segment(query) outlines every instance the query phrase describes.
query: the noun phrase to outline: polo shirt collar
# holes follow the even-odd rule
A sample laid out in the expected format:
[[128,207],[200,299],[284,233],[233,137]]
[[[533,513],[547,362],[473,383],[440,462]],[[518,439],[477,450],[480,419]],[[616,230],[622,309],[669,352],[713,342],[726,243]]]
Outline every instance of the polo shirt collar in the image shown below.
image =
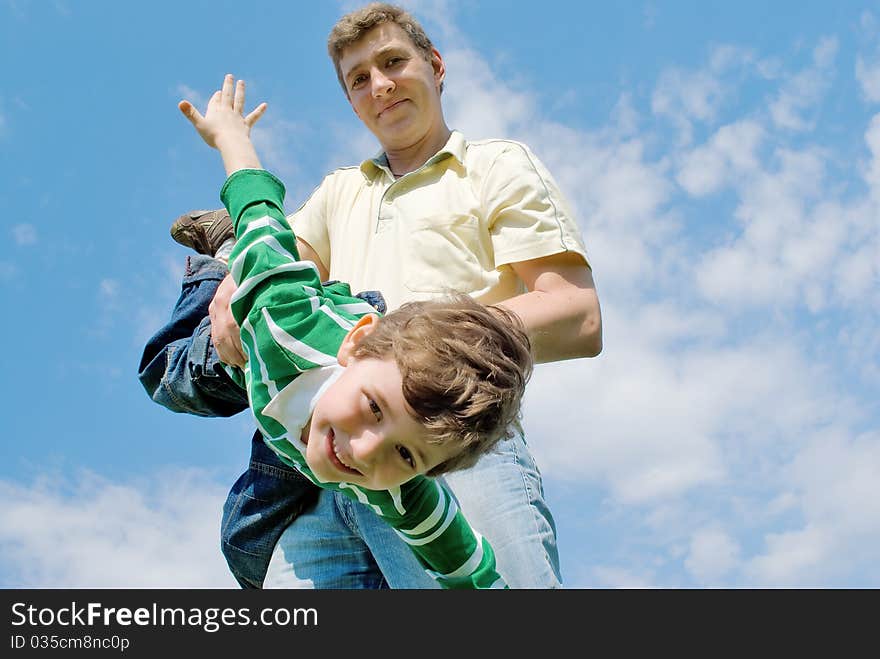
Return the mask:
[[[457,159],[460,163],[464,163],[467,145],[464,137],[460,131],[453,130],[446,144],[433,156],[425,163],[428,164],[438,161],[446,157],[451,156]],[[363,161],[360,166],[360,170],[368,180],[372,180],[380,171],[384,172],[393,177],[385,152],[383,151],[378,153],[375,157]]]

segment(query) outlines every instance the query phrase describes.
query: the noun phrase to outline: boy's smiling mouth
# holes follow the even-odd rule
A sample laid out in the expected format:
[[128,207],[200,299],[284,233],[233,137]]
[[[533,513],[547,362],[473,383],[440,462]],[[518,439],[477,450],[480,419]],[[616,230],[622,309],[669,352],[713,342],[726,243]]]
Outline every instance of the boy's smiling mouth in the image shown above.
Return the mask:
[[331,462],[341,471],[344,473],[351,473],[359,475],[363,475],[360,471],[348,464],[336,444],[335,439],[335,433],[332,428],[331,428],[327,436],[328,440],[328,454],[331,458]]

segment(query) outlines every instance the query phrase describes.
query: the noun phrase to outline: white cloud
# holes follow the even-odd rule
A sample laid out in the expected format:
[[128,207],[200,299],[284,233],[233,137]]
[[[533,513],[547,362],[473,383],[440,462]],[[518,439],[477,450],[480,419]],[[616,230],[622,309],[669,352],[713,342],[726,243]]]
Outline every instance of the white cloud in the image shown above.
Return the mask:
[[12,229],[13,239],[17,245],[22,246],[31,245],[36,243],[38,238],[36,227],[27,223],[23,223],[13,226]]
[[[688,191],[697,194],[716,192],[725,184],[736,191],[739,201],[735,214],[743,229],[699,256],[694,267],[699,290],[714,303],[732,305],[737,309],[761,307],[768,305],[789,307],[802,305],[814,313],[835,306],[863,308],[866,300],[877,300],[876,279],[880,273],[877,255],[880,251],[880,230],[875,221],[876,207],[859,198],[843,200],[828,182],[827,163],[832,157],[826,150],[809,147],[799,150],[777,148],[772,158],[743,169],[740,176],[713,144],[685,156],[679,180]],[[871,157],[863,171],[875,205],[880,199],[880,119],[875,117],[864,135]],[[699,170],[702,162],[714,163],[719,173]],[[833,269],[836,277],[815,276]]]
[[738,177],[752,175],[759,170],[760,165],[757,152],[765,135],[763,127],[754,120],[745,120],[723,126],[703,145],[685,154],[677,178],[680,185],[689,193],[695,196],[704,196],[716,192],[722,187],[730,184]]
[[676,123],[683,143],[689,143],[692,138],[691,122],[695,120],[708,122],[714,119],[724,96],[724,89],[721,81],[716,74],[708,71],[685,72],[679,69],[667,69],[661,76],[652,98],[652,111],[657,115],[668,117]]
[[780,92],[770,104],[770,115],[774,124],[778,127],[794,131],[804,131],[813,129],[813,121],[807,119],[802,116],[816,105],[830,85],[832,73],[831,67],[837,52],[838,44],[836,38],[826,37],[819,42],[813,52],[813,65],[788,79]]
[[859,30],[863,41],[872,45],[871,52],[867,54],[859,54],[856,59],[855,74],[863,95],[869,102],[880,102],[880,49],[876,48],[877,39],[880,34],[880,28],[876,19],[870,11],[864,11],[860,18]]
[[636,133],[640,117],[634,106],[632,94],[624,91],[620,96],[612,111],[611,117],[613,124],[613,129],[623,138],[632,136]]
[[661,72],[651,98],[651,109],[656,116],[668,119],[677,127],[679,143],[687,145],[693,140],[693,122],[711,125],[717,119],[724,103],[732,96],[739,79],[747,72],[753,69],[763,76],[770,76],[772,67],[768,62],[757,60],[751,51],[725,43],[711,49],[706,66],[692,70],[686,70],[679,67],[670,67]]
[[118,483],[87,473],[69,479],[52,474],[30,485],[0,480],[0,497],[4,502],[0,515],[0,573],[6,587],[76,587],[97,588],[116,587],[179,588],[236,586],[219,551],[219,519],[226,489],[196,469],[159,474],[135,483]]
[[845,258],[843,252],[847,246],[847,226],[832,211],[841,208],[833,202],[817,203],[824,191],[825,175],[825,156],[821,152],[809,149],[801,151],[778,149],[774,155],[778,165],[776,171],[768,171],[764,164],[738,183],[740,202],[735,213],[744,230],[731,241],[706,252],[697,260],[695,273],[700,290],[713,302],[747,307],[781,303],[787,305],[802,302],[815,309],[823,308],[829,284],[815,280],[815,273],[830,265],[835,258]]
[[[880,539],[880,436],[876,432],[853,437],[832,427],[815,434],[787,468],[779,475],[796,490],[804,520],[800,527],[785,531],[774,531],[767,534],[765,551],[750,560],[747,569],[751,578],[761,584],[784,586],[810,586],[839,583],[858,587],[877,583],[880,573],[876,560],[876,547]],[[852,577],[853,565],[859,566],[861,577]]]
[[546,473],[565,480],[601,484],[618,501],[633,504],[655,504],[708,486],[719,487],[737,479],[744,486],[761,472],[748,477],[749,470],[766,458],[760,452],[772,446],[777,460],[788,459],[798,447],[792,443],[799,434],[847,407],[824,381],[824,367],[811,365],[805,349],[791,338],[781,341],[774,333],[726,345],[724,324],[712,315],[687,314],[674,319],[674,306],[632,315],[606,304],[605,315],[606,347],[599,359],[539,366],[530,385],[525,408],[526,435],[543,439],[533,447]]
[[737,542],[724,531],[717,528],[700,529],[692,535],[688,555],[684,562],[686,568],[699,583],[709,586],[716,584],[738,565],[739,561],[740,548]]
[[857,57],[855,74],[865,98],[871,102],[880,102],[880,58],[876,59],[867,59],[860,56]]
[[875,202],[880,204],[880,114],[873,116],[865,135],[865,139],[871,154],[871,157],[864,175],[866,181],[870,188],[872,197]]
[[465,48],[456,48],[446,52],[444,56],[449,73],[444,92],[444,102],[449,125],[458,128],[474,139],[489,137],[509,136],[518,132],[533,114],[535,109],[531,97],[524,93],[516,91],[495,77],[486,61],[475,51]]
[[546,122],[534,121],[521,135],[548,167],[566,195],[583,230],[588,255],[602,289],[630,298],[639,296],[639,286],[657,280],[662,262],[673,245],[678,219],[663,212],[674,188],[666,178],[665,163],[650,163],[645,156],[646,143],[644,137],[623,135],[615,122],[608,132],[586,133]]

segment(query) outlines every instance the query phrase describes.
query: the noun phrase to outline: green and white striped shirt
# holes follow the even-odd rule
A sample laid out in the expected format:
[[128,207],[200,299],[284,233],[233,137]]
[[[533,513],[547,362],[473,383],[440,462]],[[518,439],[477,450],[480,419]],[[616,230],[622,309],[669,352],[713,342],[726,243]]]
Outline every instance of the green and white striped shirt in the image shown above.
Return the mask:
[[232,313],[241,328],[241,339],[249,361],[243,374],[253,414],[266,441],[279,457],[322,488],[334,489],[373,508],[412,549],[427,572],[445,588],[503,588],[507,585],[495,570],[495,555],[488,541],[469,526],[449,490],[440,482],[420,475],[392,490],[376,491],[345,483],[322,483],[311,472],[304,458],[306,447],[299,439],[317,400],[343,370],[335,358],[341,342],[359,318],[376,309],[352,295],[346,283],[323,287],[315,264],[299,259],[295,237],[283,213],[284,185],[267,171],[247,169],[232,173],[221,190],[221,198],[233,220],[237,241],[230,258],[230,270],[238,288],[231,301]]

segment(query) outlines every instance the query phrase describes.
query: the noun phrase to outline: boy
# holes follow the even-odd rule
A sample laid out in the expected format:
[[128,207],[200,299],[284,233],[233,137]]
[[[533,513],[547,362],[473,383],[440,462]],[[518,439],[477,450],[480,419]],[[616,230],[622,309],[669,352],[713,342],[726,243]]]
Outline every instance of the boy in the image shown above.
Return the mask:
[[186,100],[179,105],[206,143],[220,150],[228,177],[220,195],[234,223],[237,240],[230,256],[230,270],[239,287],[231,303],[248,359],[245,373],[230,371],[231,377],[245,382],[252,411],[268,446],[320,487],[335,488],[373,508],[407,542],[428,572],[444,587],[504,587],[490,545],[467,525],[453,497],[439,482],[426,478],[473,465],[515,422],[532,363],[528,339],[512,314],[496,307],[484,307],[465,296],[408,304],[381,320],[361,301],[348,295],[344,288],[323,287],[314,264],[299,260],[294,235],[286,223],[282,209],[283,185],[261,167],[248,132],[265,110],[265,103],[244,118],[244,83],[226,75],[221,90],[213,94],[204,117]]

